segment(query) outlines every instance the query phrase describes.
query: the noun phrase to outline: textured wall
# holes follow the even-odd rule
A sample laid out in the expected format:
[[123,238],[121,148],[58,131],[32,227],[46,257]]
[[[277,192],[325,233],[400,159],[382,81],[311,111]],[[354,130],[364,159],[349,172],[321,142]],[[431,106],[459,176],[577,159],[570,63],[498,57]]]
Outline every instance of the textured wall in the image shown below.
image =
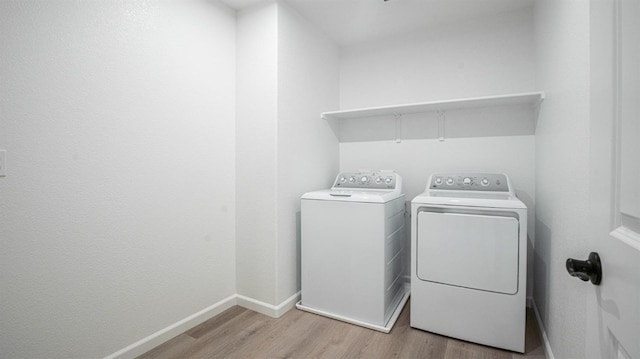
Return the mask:
[[235,24],[233,13],[210,1],[156,2],[1,1],[0,12],[0,148],[7,149],[8,177],[0,177],[0,349],[2,357],[103,357],[203,309],[235,293],[234,238],[234,120]]
[[285,4],[274,2],[241,10],[238,15],[238,47],[237,164],[237,293],[276,307],[299,290],[299,228],[298,220],[300,196],[306,191],[327,187],[338,168],[338,145],[327,124],[318,117],[321,112],[336,106],[338,101],[338,49],[310,24]]
[[549,0],[536,3],[535,13],[537,86],[546,91],[547,97],[541,109],[536,135],[536,237],[534,298],[544,323],[554,354],[558,358],[585,358],[590,356],[585,351],[586,301],[592,288],[567,275],[564,265],[566,258],[576,256],[587,251],[589,198],[590,54],[589,2],[566,0],[561,1]]
[[238,71],[237,69],[236,178],[237,203],[236,212],[237,254],[237,286],[238,294],[266,303],[275,304],[276,206],[276,174],[277,64],[277,4],[256,7],[241,11],[238,15],[237,23]]
[[400,35],[392,38],[342,48],[340,72],[340,105],[342,109],[377,106],[504,94],[512,92],[526,92],[534,90],[535,72],[533,37],[533,21],[531,9],[525,9],[514,12],[479,18],[460,23],[435,26],[425,31]]
[[276,303],[280,303],[300,290],[300,257],[299,253],[300,229],[299,219],[300,209],[300,196],[305,192],[329,187],[338,170],[338,143],[327,122],[320,118],[320,113],[335,108],[338,104],[339,71],[338,66],[338,47],[313,25],[284,3],[280,3],[278,9],[278,183],[278,220],[277,251],[278,278]]
[[[535,91],[535,73],[532,13],[529,9],[512,13],[434,29],[430,31],[343,49],[341,60],[340,89],[342,109],[410,103]],[[341,144],[341,166],[359,166],[349,158],[366,159],[366,167],[408,169],[404,174],[407,193],[410,198],[422,192],[428,176],[433,171],[453,170],[467,168],[475,170],[487,169],[509,171],[518,189],[530,198],[534,197],[534,164],[532,160],[533,143],[530,136],[503,136],[484,141],[473,138],[446,139],[450,144],[440,143],[436,140],[413,140],[400,143],[376,142],[357,142]],[[523,156],[519,169],[506,164],[517,162],[518,156]],[[485,151],[497,153],[490,156],[477,156]],[[519,141],[514,152],[514,140]],[[432,117],[425,120],[435,122]],[[472,112],[469,117],[477,117]],[[504,160],[505,166],[499,165]]]

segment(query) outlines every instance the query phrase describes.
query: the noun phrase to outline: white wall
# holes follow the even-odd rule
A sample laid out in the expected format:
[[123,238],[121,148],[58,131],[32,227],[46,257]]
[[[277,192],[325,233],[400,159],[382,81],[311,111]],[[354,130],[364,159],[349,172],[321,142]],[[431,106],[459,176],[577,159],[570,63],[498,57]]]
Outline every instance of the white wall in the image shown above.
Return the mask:
[[338,106],[339,68],[339,55],[337,46],[313,25],[303,18],[285,3],[281,2],[278,7],[278,102],[277,145],[278,177],[277,192],[278,196],[277,273],[276,303],[281,303],[300,290],[300,197],[305,192],[329,187],[338,171],[339,156],[337,139],[327,123],[319,118],[319,113]]
[[[340,81],[341,109],[409,103],[535,91],[535,73],[532,10],[524,10],[431,29],[420,33],[348,47],[342,50]],[[510,176],[519,196],[529,206],[529,236],[533,238],[533,221],[535,189],[535,142],[533,134],[520,134],[516,136],[498,136],[499,128],[494,136],[448,138],[442,143],[436,139],[404,140],[400,143],[393,141],[340,142],[340,170],[364,168],[394,169],[404,178],[404,189],[409,201],[423,190],[429,175],[435,172],[485,171],[505,173]],[[531,258],[529,262],[529,277],[533,275]],[[433,118],[424,116],[426,120],[436,123]],[[533,283],[529,280],[528,294]]]
[[587,1],[569,0],[557,1],[538,1],[535,8],[537,83],[548,95],[541,109],[536,135],[536,231],[535,276],[534,298],[545,326],[555,358],[579,358],[590,357],[585,351],[586,301],[592,288],[569,276],[564,268],[566,258],[575,257],[589,250],[586,240],[589,236],[588,210],[589,196],[590,56],[590,7]]
[[0,12],[0,148],[7,149],[7,177],[0,177],[0,353],[7,358],[103,357],[235,294],[234,199],[234,106],[235,38],[234,15],[212,1],[156,2],[1,1]]
[[276,125],[277,117],[277,4],[271,3],[250,8],[239,12],[237,16],[237,75],[236,162],[236,239],[237,255],[236,259],[237,287],[238,294],[268,304],[275,304],[276,266],[277,202],[277,129]]
[[340,108],[344,109],[470,97],[497,95],[513,92],[526,92],[534,90],[534,54],[532,28],[533,21],[530,9],[471,20],[464,23],[454,23],[378,41],[351,46],[342,49],[340,80]]
[[337,140],[327,124],[319,118],[319,113],[338,104],[338,48],[284,2],[270,2],[241,11],[238,15],[238,37],[237,176],[237,278],[238,294],[246,298],[251,308],[273,315],[278,315],[278,310],[262,310],[295,303],[295,295],[300,289],[299,278],[299,223],[300,197],[304,192],[327,187],[338,169],[338,149]]

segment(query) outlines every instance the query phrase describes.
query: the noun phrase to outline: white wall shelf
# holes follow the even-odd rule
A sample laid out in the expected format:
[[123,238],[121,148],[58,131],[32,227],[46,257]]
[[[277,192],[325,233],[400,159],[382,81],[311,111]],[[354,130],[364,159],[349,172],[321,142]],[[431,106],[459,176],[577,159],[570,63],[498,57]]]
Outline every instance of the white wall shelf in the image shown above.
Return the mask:
[[320,115],[324,119],[333,119],[342,120],[367,117],[393,115],[399,115],[462,109],[502,106],[525,105],[529,104],[535,107],[544,100],[544,92],[533,92],[531,93],[524,93],[472,98],[456,99],[418,103],[398,105],[375,107],[336,111],[325,112]]
[[[498,135],[515,135],[534,134],[537,117],[537,111],[545,96],[543,92],[531,92],[493,96],[457,99],[398,105],[325,112],[321,114],[322,118],[329,121],[339,140],[345,142],[394,139],[399,142],[401,138],[407,139],[424,138],[438,138],[443,141],[445,137],[445,120],[447,125],[447,137],[472,137]],[[425,124],[423,122],[432,122],[436,125]],[[425,121],[433,118],[435,121]]]

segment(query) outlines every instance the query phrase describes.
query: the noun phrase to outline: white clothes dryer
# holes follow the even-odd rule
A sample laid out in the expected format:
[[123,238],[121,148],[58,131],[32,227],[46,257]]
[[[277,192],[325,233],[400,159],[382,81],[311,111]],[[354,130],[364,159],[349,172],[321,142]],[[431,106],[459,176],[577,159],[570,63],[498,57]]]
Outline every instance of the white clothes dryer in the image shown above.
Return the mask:
[[411,290],[412,294],[410,325],[416,328],[464,340],[524,353],[525,345],[526,308],[527,209],[524,203],[517,199],[509,179],[504,174],[433,174],[429,180],[425,192],[412,200],[411,213]]
[[305,193],[301,199],[301,300],[296,306],[300,309],[369,328],[388,333],[397,319],[409,296],[409,289],[403,281],[405,196],[402,192],[402,177],[391,171],[354,171],[340,173],[330,189]]

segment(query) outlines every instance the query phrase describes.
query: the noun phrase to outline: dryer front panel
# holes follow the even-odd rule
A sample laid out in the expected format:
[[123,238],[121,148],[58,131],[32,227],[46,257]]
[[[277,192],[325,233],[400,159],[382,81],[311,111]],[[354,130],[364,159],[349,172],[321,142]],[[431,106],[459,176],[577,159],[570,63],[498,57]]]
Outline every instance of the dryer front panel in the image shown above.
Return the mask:
[[454,211],[443,211],[436,208],[423,208],[417,214],[416,272],[418,279],[448,285],[505,294],[516,294],[518,290],[519,232],[519,222],[516,213],[462,213]]

